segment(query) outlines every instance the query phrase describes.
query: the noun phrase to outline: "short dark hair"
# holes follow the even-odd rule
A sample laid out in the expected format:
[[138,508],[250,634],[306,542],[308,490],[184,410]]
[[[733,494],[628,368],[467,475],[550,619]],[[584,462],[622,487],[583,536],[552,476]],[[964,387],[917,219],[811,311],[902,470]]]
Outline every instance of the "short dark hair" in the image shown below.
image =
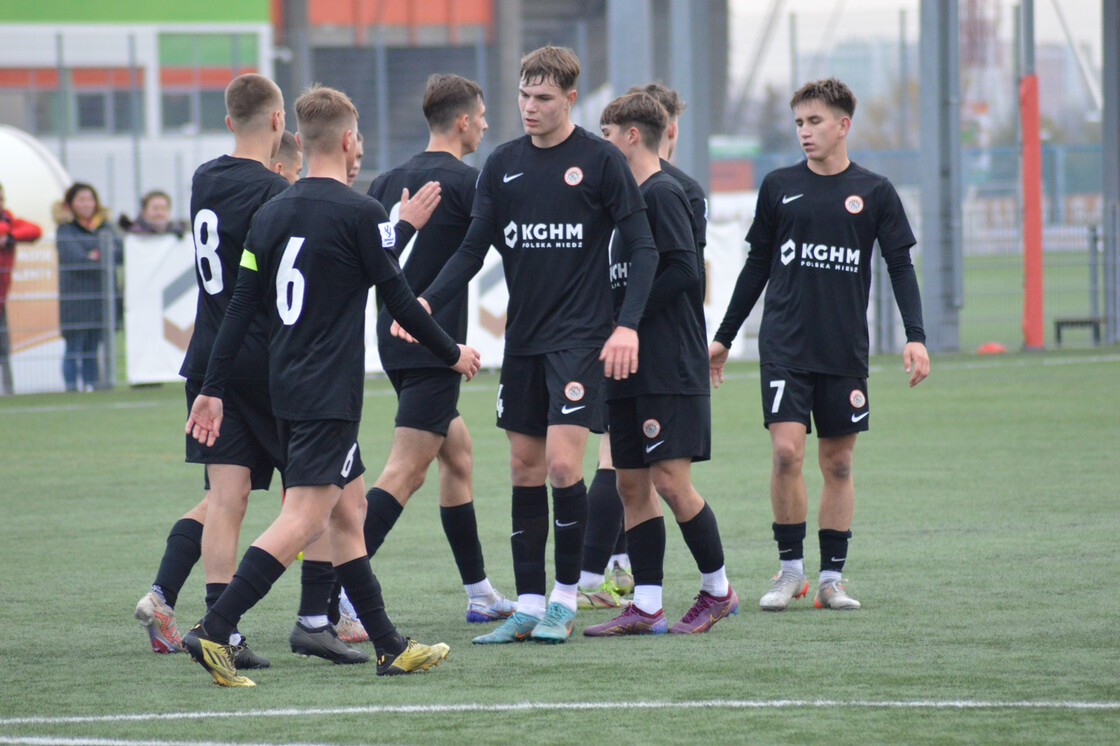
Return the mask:
[[657,151],[663,134],[668,125],[668,115],[664,107],[652,96],[644,92],[626,93],[612,101],[603,110],[600,120],[601,125],[612,124],[624,127],[634,126],[638,129],[643,144],[652,151]]
[[671,121],[678,116],[687,108],[687,103],[683,101],[677,91],[671,89],[659,82],[652,82],[642,86],[634,86],[627,90],[627,93],[643,92],[655,98],[665,109]]
[[101,209],[101,205],[97,191],[92,185],[84,182],[75,182],[64,192],[64,203],[68,209],[80,191],[86,190],[90,191],[94,199],[95,205],[95,212]]
[[146,209],[151,200],[157,198],[163,198],[168,204],[170,207],[171,201],[170,195],[161,190],[150,190],[141,197],[140,205],[142,210]]
[[283,97],[278,86],[271,80],[259,74],[249,73],[238,76],[230,82],[225,91],[225,101],[227,112],[235,129],[251,124],[254,119],[269,112],[283,108]]
[[473,114],[483,99],[483,92],[478,83],[459,75],[451,74],[433,74],[428,78],[423,99],[422,109],[430,130],[440,132],[448,130],[462,114]]
[[567,47],[544,46],[525,55],[521,60],[520,79],[530,84],[538,84],[544,82],[551,82],[566,92],[575,88],[580,72],[580,62],[574,51]]
[[792,96],[790,102],[791,109],[806,101],[817,100],[829,107],[842,112],[850,118],[854,115],[857,103],[856,98],[848,86],[837,78],[833,77],[804,83]]
[[353,103],[346,94],[336,89],[315,84],[310,87],[297,99],[295,106],[298,128],[305,153],[312,150],[319,150],[331,137],[340,134],[348,128],[357,129],[358,113]]

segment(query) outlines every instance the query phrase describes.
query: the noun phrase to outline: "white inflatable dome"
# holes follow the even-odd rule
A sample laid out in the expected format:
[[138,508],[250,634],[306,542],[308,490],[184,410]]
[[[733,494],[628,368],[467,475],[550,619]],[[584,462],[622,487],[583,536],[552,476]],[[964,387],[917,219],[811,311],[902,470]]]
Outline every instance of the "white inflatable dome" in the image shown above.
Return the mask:
[[44,238],[53,233],[55,225],[52,216],[52,205],[61,199],[71,182],[70,176],[50,151],[31,135],[19,129],[5,125],[0,125],[0,181],[4,188],[6,207],[16,216],[36,223],[43,228]]

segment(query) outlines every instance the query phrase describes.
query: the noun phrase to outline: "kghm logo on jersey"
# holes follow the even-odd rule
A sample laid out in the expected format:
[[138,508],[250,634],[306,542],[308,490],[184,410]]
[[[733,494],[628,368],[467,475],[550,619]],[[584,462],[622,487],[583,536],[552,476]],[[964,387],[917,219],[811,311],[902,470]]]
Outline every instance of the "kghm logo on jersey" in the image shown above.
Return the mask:
[[583,171],[578,167],[575,166],[568,168],[564,175],[564,180],[567,185],[571,186],[575,186],[581,183],[583,179]]
[[573,381],[566,384],[564,391],[566,398],[570,401],[577,402],[583,399],[585,394],[584,386],[579,382]]
[[863,408],[866,403],[866,398],[863,392],[859,389],[851,390],[850,397],[850,403],[852,407],[858,409]]
[[861,197],[857,195],[851,195],[845,199],[844,205],[847,211],[852,214],[858,214],[864,209],[864,203]]
[[858,273],[860,269],[860,261],[861,251],[857,249],[804,242],[799,245],[794,239],[789,238],[780,246],[780,259],[783,265],[788,265],[796,258],[800,257],[800,266],[804,267]]
[[651,439],[657,437],[661,431],[661,424],[655,419],[647,419],[642,426],[642,430],[645,437]]
[[520,243],[522,249],[559,249],[583,247],[583,223],[531,223],[519,224],[511,220],[503,230],[505,244],[512,249]]

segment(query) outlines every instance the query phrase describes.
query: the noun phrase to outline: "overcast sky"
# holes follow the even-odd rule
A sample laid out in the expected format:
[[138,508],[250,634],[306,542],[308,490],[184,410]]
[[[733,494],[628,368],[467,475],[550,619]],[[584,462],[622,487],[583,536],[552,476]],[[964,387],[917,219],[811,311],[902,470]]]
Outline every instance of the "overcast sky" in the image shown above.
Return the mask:
[[[919,25],[919,0],[781,0],[777,23],[769,39],[766,54],[758,71],[757,93],[765,83],[772,83],[784,87],[790,84],[791,59],[790,16],[794,15],[798,50],[802,58],[818,49],[826,49],[844,40],[869,39],[899,40],[902,10],[906,12],[907,43],[917,44]],[[1090,63],[1099,71],[1101,64],[1101,0],[1034,0],[1036,42],[1041,43],[1065,43],[1065,37],[1054,6],[1057,1],[1077,43],[1088,45]],[[754,58],[772,0],[730,0],[731,17],[731,67],[733,80],[740,81],[745,78]],[[1013,38],[1013,0],[982,0],[994,12],[998,12],[1000,37],[1008,41]]]

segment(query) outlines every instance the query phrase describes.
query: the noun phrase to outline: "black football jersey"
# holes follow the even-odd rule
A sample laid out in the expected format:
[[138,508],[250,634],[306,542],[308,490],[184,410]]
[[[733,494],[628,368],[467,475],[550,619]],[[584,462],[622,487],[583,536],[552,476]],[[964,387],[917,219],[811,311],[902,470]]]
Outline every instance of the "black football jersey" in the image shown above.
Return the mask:
[[[607,399],[613,399],[651,394],[695,395],[709,393],[707,344],[703,313],[695,292],[687,291],[678,294],[661,307],[647,306],[639,327],[639,356],[638,373],[622,380],[607,380]],[[655,283],[664,270],[671,255],[680,252],[686,254],[688,263],[696,264],[698,252],[695,242],[691,209],[687,197],[677,181],[663,170],[649,177],[640,187],[654,241],[660,257]],[[630,254],[628,246],[616,236],[611,245],[612,254],[610,280],[616,313],[621,306],[625,296]],[[699,284],[701,276],[698,271],[693,286]]]
[[[428,287],[461,243],[469,225],[479,171],[446,152],[421,152],[399,167],[380,174],[371,185],[368,193],[385,207],[392,219],[396,220],[402,190],[406,188],[414,195],[427,181],[438,181],[441,186],[441,199],[428,221],[406,246],[396,246],[393,250],[401,261],[404,276],[417,296]],[[446,368],[445,364],[425,347],[393,337],[389,332],[393,318],[380,303],[377,327],[378,347],[383,368],[387,370],[430,367]],[[466,288],[452,300],[436,309],[433,315],[442,328],[459,343],[465,343],[468,319],[468,293]]]
[[700,251],[701,258],[706,244],[706,236],[708,209],[707,199],[700,183],[676,166],[661,158],[660,165],[663,172],[673,177],[679,184],[687,197],[691,213],[695,241]]
[[388,250],[394,247],[396,236],[383,205],[331,178],[304,178],[256,213],[246,244],[247,261],[254,257],[262,304],[270,316],[270,383],[274,414],[285,419],[360,419],[364,376],[364,313],[369,288],[400,273]]
[[813,173],[805,162],[769,173],[760,187],[754,220],[746,237],[752,252],[759,251],[770,270],[759,337],[760,361],[828,375],[867,377],[869,340],[866,316],[871,282],[872,251],[876,239],[885,258],[895,252],[907,252],[916,242],[898,194],[886,178],[852,163],[840,174],[824,176]]
[[472,215],[489,221],[497,229],[492,241],[502,255],[509,298],[505,337],[505,354],[526,355],[569,349],[601,347],[612,331],[612,305],[609,284],[603,281],[609,270],[608,244],[615,223],[644,208],[638,187],[620,151],[607,141],[577,126],[565,141],[551,148],[537,148],[526,135],[497,147],[482,169]]
[[[288,188],[289,182],[257,161],[224,155],[200,166],[193,176],[190,210],[195,246],[195,273],[198,286],[198,295],[193,333],[180,372],[183,377],[199,380],[204,379],[216,335],[235,287],[239,264],[252,217],[265,202]],[[267,334],[266,317],[261,312],[255,319],[234,364],[232,378],[267,380]]]

